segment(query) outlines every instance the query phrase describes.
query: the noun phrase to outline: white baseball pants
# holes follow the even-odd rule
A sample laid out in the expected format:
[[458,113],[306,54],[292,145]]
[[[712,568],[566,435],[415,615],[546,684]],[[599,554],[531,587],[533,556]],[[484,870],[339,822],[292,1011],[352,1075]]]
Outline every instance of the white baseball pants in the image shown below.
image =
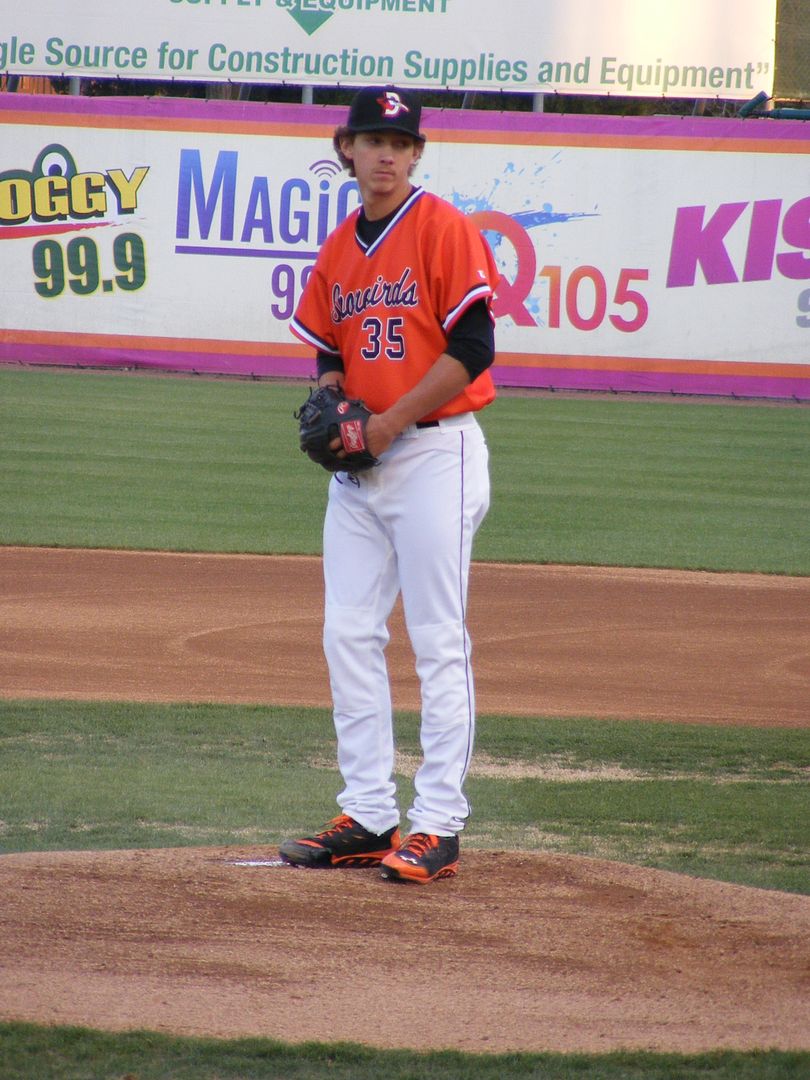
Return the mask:
[[472,755],[475,723],[475,701],[466,618],[467,589],[473,538],[489,507],[488,449],[473,413],[442,420],[437,428],[408,428],[381,457],[381,465],[354,478],[340,472],[331,479],[324,528],[325,615],[323,641],[330,677],[339,766],[345,786],[338,798],[339,807],[365,827],[378,835],[400,822],[394,775],[394,743],[391,694],[384,651],[389,639],[387,622],[399,593],[420,682],[422,763],[415,778],[415,800],[408,813],[412,831],[451,836],[462,829],[471,809],[462,788]]

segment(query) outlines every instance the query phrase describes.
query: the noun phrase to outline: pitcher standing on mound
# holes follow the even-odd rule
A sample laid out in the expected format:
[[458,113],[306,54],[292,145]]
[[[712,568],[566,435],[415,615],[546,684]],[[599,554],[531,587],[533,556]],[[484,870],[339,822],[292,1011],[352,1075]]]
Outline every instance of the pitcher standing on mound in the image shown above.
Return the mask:
[[[336,130],[333,142],[341,163],[357,181],[363,204],[326,239],[290,326],[296,335],[317,350],[318,384],[341,383],[349,397],[363,399],[373,413],[365,431],[369,449],[381,463],[366,473],[337,472],[331,479],[324,528],[325,615],[323,641],[329,669],[340,771],[345,785],[337,800],[341,811],[320,833],[280,845],[283,859],[306,867],[380,866],[384,879],[424,883],[457,874],[460,834],[471,811],[463,787],[473,749],[475,710],[470,641],[466,626],[467,591],[473,538],[489,506],[488,450],[475,413],[493,401],[494,322],[490,307],[499,276],[488,245],[467,216],[410,181],[426,142],[420,128],[421,106],[409,91],[366,88],[355,94],[346,125]],[[416,775],[409,834],[402,841],[395,783],[391,690],[384,656],[388,618],[400,592],[421,691],[421,765]]]

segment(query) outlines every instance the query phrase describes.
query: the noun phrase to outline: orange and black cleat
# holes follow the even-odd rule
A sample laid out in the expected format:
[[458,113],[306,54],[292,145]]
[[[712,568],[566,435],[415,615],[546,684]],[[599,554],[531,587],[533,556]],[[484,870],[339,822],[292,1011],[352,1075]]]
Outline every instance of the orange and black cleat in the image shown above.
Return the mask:
[[379,866],[384,858],[398,848],[402,840],[397,826],[380,835],[370,832],[348,815],[343,814],[336,817],[320,832],[311,837],[295,840],[285,840],[280,846],[279,852],[282,860],[300,867],[313,868],[329,868],[333,867],[360,868]]
[[440,836],[423,833],[414,833],[407,837],[401,847],[387,855],[382,861],[382,877],[390,881],[413,882],[422,884],[456,875],[459,861],[459,841],[457,836]]

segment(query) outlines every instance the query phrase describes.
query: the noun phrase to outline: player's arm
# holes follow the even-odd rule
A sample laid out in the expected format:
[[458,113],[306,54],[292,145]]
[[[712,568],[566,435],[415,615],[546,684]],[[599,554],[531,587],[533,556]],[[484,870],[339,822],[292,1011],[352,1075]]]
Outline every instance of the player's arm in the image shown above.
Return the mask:
[[400,398],[396,403],[383,413],[372,415],[367,424],[367,439],[370,451],[376,456],[380,455],[406,427],[416,422],[457,395],[470,381],[468,372],[462,363],[447,353],[443,353],[418,384]]
[[487,303],[482,300],[472,305],[459,319],[449,334],[446,349],[424,376],[420,382],[383,413],[374,415],[368,422],[367,437],[370,451],[378,457],[406,427],[417,422],[456,396],[475,378],[490,366],[494,358],[494,330]]
[[345,376],[342,358],[334,353],[318,350],[317,355],[317,380],[319,386],[334,385],[343,385]]

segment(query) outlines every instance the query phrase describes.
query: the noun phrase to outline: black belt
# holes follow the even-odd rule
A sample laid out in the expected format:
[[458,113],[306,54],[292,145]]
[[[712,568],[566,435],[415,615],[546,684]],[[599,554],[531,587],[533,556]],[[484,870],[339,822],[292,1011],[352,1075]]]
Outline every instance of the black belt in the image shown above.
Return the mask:
[[429,420],[429,421],[416,422],[416,428],[421,430],[422,429],[432,428],[440,426],[438,420]]

